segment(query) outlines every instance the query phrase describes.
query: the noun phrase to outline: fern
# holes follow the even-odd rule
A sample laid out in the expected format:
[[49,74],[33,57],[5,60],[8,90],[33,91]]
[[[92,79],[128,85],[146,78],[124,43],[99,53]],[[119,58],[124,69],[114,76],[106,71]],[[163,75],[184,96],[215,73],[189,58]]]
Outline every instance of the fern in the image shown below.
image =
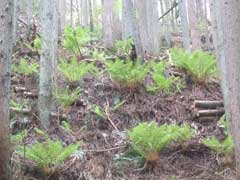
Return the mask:
[[126,62],[123,61],[119,59],[115,60],[117,61],[107,61],[106,64],[107,70],[110,74],[113,79],[121,85],[125,87],[136,87],[143,83],[146,76],[149,70],[149,65],[145,64],[142,64],[140,60],[137,60],[135,63],[130,60],[126,60]]
[[148,161],[155,161],[159,152],[168,145],[173,142],[177,142],[179,143],[181,142],[190,140],[193,135],[193,131],[190,127],[190,126],[186,124],[181,127],[177,125],[166,125],[158,126],[157,122],[146,123],[146,122],[140,124],[132,129],[133,130],[128,131],[128,136],[132,144],[134,149]]
[[64,33],[64,37],[63,46],[71,51],[76,54],[80,54],[81,56],[81,48],[84,44],[88,43],[91,39],[89,34],[89,30],[87,28],[85,29],[80,26],[76,27],[76,29],[75,30],[69,26],[68,25],[65,29]]
[[199,82],[205,82],[216,76],[217,70],[216,65],[216,61],[214,56],[200,50],[190,53],[181,49],[172,49],[171,52],[172,57],[176,66],[188,72],[192,77],[194,81]]
[[154,80],[154,85],[150,86],[147,87],[147,90],[151,92],[158,91],[163,91],[163,92],[168,94],[174,92],[174,87],[176,87],[178,91],[179,89],[180,91],[180,87],[182,87],[182,83],[181,85],[179,78],[175,77],[166,77],[164,72],[167,66],[168,65],[164,62],[157,63],[153,62],[152,61],[152,65],[151,65],[153,69],[152,76],[153,82]]
[[37,63],[33,63],[31,64],[27,62],[27,60],[22,58],[19,63],[17,66],[17,64],[13,64],[11,67],[13,72],[17,73],[21,75],[28,76],[34,75],[38,73],[38,69],[39,65]]
[[42,47],[41,43],[41,39],[38,37],[36,37],[33,42],[33,46],[35,50],[35,51],[39,52],[41,49],[41,45]]
[[224,141],[220,142],[216,137],[206,138],[202,140],[202,143],[211,149],[219,153],[228,155],[232,153],[233,153],[234,149],[234,143],[232,138],[229,134]]
[[59,69],[61,73],[65,76],[68,81],[68,82],[73,83],[82,80],[83,77],[89,73],[95,74],[97,73],[97,69],[94,65],[93,63],[89,63],[85,62],[78,63],[76,58],[72,58],[69,63],[65,60],[61,60],[59,64]]
[[79,98],[80,93],[80,89],[77,88],[77,89],[71,91],[71,90],[68,89],[70,88],[68,88],[61,90],[57,90],[56,94],[55,95],[56,98],[58,102],[59,103],[63,106],[65,107],[70,106]]
[[26,159],[27,158],[37,163],[38,167],[42,169],[43,169],[46,174],[50,174],[54,173],[54,170],[58,168],[65,160],[67,158],[72,154],[79,148],[79,144],[73,144],[66,147],[63,146],[61,141],[55,141],[48,139],[47,142],[43,143],[38,142],[32,146],[28,146],[25,148],[25,152],[23,147],[20,149],[18,153],[23,157],[25,153]]
[[120,40],[116,41],[115,46],[117,50],[118,53],[123,54],[129,54],[132,48],[133,40],[134,39],[130,38],[125,40]]

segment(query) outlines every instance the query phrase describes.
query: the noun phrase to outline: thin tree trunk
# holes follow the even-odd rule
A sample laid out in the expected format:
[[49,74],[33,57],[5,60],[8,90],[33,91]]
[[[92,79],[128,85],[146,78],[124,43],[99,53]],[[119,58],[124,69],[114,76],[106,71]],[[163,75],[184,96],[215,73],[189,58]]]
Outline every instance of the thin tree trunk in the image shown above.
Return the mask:
[[231,133],[233,137],[235,145],[236,174],[236,179],[240,180],[240,130],[240,121],[239,117],[240,111],[240,70],[239,72],[240,66],[240,23],[239,19],[240,11],[240,1],[236,0],[215,0],[214,5],[216,24],[216,33],[214,36],[217,51],[217,55],[221,72],[222,78],[222,86],[224,97],[225,103],[225,107],[227,114],[227,118],[229,122]]
[[40,62],[40,68],[39,91],[39,100],[38,104],[39,112],[39,116],[43,128],[46,129],[50,127],[50,114],[53,102],[52,101],[52,94],[53,74],[54,70],[53,65],[55,64],[56,58],[56,48],[57,44],[56,35],[58,31],[56,24],[58,14],[57,11],[57,0],[42,0],[41,3],[41,18],[42,30],[41,34],[42,46]]
[[11,179],[10,172],[10,132],[9,128],[10,124],[9,117],[9,109],[10,87],[10,69],[12,49],[12,11],[13,13],[12,1],[8,0],[2,0],[0,8],[0,15],[1,19],[0,24],[0,118],[0,173],[0,179],[7,180]]
[[90,22],[90,31],[93,32],[94,31],[94,27],[93,16],[93,5],[92,7],[93,3],[92,5],[92,0],[89,0],[89,8]]
[[187,14],[186,1],[187,0],[181,0],[179,3],[179,8],[180,6],[179,12],[180,10],[181,23],[182,27],[183,39],[183,47],[188,50],[190,51],[191,50],[190,47],[190,41],[189,26]]
[[130,27],[130,29],[131,37],[133,38],[135,47],[136,48],[136,52],[138,57],[139,58],[143,60],[144,56],[144,54],[142,46],[140,34],[137,22],[136,15],[136,11],[133,5],[133,1],[131,0],[123,0],[123,11],[125,8],[126,18],[126,25]]

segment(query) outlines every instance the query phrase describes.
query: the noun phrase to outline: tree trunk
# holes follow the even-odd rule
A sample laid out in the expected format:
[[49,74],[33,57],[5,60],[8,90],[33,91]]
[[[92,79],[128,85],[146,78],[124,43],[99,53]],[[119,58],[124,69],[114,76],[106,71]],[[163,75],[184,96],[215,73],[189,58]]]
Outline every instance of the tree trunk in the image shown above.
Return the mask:
[[201,47],[201,43],[200,38],[198,19],[196,11],[196,5],[194,0],[187,0],[188,13],[189,21],[189,27],[191,27],[190,29],[191,45],[192,45],[191,49],[193,50],[200,49]]
[[235,145],[236,173],[237,177],[236,179],[240,179],[240,130],[240,121],[239,117],[240,111],[240,70],[239,72],[240,66],[240,23],[239,19],[240,13],[240,1],[236,0],[214,0],[214,6],[216,23],[215,25],[216,31],[214,36],[218,59],[222,77],[222,87],[224,96],[225,104],[225,109],[227,113],[227,118],[229,122],[230,128],[231,133],[233,137]]
[[0,173],[0,179],[6,180],[11,179],[10,172],[10,133],[9,128],[10,124],[9,117],[9,109],[10,87],[10,66],[11,62],[12,44],[12,15],[13,5],[12,1],[8,0],[2,0],[0,8],[0,15],[1,19],[0,24],[0,118]]
[[187,14],[186,1],[187,0],[183,0],[178,3],[180,3],[179,6],[180,10],[179,8],[181,20],[182,29],[183,39],[183,46],[185,49],[190,51],[190,40],[189,27]]
[[89,8],[90,22],[90,31],[93,32],[94,28],[93,15],[93,5],[92,7],[93,3],[92,5],[92,0],[89,0]]
[[136,11],[133,5],[133,1],[131,0],[123,0],[123,10],[125,11],[126,19],[126,26],[128,26],[130,31],[130,34],[133,39],[136,50],[136,51],[138,58],[142,59],[143,61],[144,55],[144,54],[142,46],[140,34],[137,22],[136,15]]
[[58,31],[58,29],[56,24],[58,14],[57,11],[57,0],[42,0],[41,3],[41,20],[42,30],[41,35],[42,45],[40,63],[40,68],[39,91],[39,100],[38,104],[39,112],[39,117],[41,121],[41,123],[44,129],[45,129],[49,128],[50,124],[50,113],[52,106],[52,86],[53,80],[54,64],[56,64],[56,50],[57,44],[56,35]]
[[103,3],[103,34],[104,44],[106,48],[113,48],[114,46],[114,40],[115,42],[113,28],[114,14],[114,5],[115,0],[104,0]]

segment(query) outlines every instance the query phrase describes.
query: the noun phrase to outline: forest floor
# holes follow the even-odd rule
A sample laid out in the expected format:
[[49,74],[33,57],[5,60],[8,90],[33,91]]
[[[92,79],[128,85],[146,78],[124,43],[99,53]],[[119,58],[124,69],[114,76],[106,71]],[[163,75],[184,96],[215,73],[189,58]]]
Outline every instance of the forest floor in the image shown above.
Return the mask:
[[[60,171],[56,177],[48,177],[48,179],[91,180],[121,180],[197,180],[227,180],[234,179],[234,168],[230,165],[224,165],[220,163],[220,156],[199,142],[202,137],[208,137],[213,135],[222,136],[222,132],[217,123],[219,119],[218,115],[212,119],[201,121],[194,116],[192,106],[195,100],[222,100],[222,96],[219,84],[216,82],[205,84],[187,83],[187,86],[177,93],[169,96],[165,94],[157,93],[148,93],[143,87],[135,91],[130,91],[118,88],[106,73],[103,73],[97,77],[87,76],[79,85],[81,92],[79,100],[70,107],[63,109],[58,109],[61,115],[67,116],[67,120],[71,126],[71,131],[66,131],[61,127],[62,117],[57,117],[52,119],[52,127],[49,131],[49,136],[54,139],[59,139],[67,145],[76,142],[81,142],[82,157],[77,158],[73,157],[68,158],[61,167]],[[196,135],[188,144],[185,148],[173,147],[169,147],[160,152],[159,159],[156,163],[144,165],[140,158],[132,155],[127,136],[127,130],[139,124],[137,123],[154,120],[160,124],[168,124],[175,123],[180,125],[186,122],[190,124],[196,131]],[[16,91],[16,87],[25,87],[24,91],[36,94],[38,85],[36,79],[13,75],[12,78],[12,98],[16,101],[28,101],[31,105],[32,109],[29,114],[21,113],[12,113],[12,130],[13,134],[25,128],[28,130],[28,134],[24,141],[25,144],[31,144],[37,140],[42,140],[35,132],[33,128],[38,126],[37,119],[35,115],[37,99],[36,96],[29,96],[22,91]],[[14,164],[15,172],[15,178],[20,180],[23,175],[29,179],[42,179],[42,173],[37,171],[33,163],[14,156],[13,158],[22,163],[22,168]],[[97,115],[93,110],[96,106],[101,108],[105,114],[104,118]],[[23,49],[18,49],[18,52],[14,58],[15,60],[26,56]],[[66,86],[65,81],[60,77],[57,82],[62,88]],[[122,102],[120,106],[114,108],[120,102]],[[34,59],[31,54],[30,58]],[[101,63],[97,64],[101,67]]]

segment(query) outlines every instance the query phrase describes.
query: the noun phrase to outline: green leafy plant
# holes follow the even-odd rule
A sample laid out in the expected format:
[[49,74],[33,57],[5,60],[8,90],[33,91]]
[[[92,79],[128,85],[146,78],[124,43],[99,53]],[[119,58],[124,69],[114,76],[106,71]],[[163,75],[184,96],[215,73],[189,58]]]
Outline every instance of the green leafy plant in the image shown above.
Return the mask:
[[26,103],[20,103],[13,100],[11,100],[10,103],[10,107],[13,108],[18,109],[20,111],[24,109],[24,108],[28,108],[27,107]]
[[216,60],[214,56],[209,54],[209,53],[199,50],[190,53],[184,50],[175,48],[171,50],[171,54],[173,59],[176,66],[184,70],[189,74],[190,74],[193,80],[197,82],[205,82],[216,76],[217,72],[216,64]]
[[92,57],[96,60],[104,60],[105,59],[105,55],[104,51],[102,52],[97,51],[99,50],[94,50],[92,53]]
[[17,73],[24,76],[29,76],[34,75],[38,73],[38,69],[39,65],[36,63],[31,63],[31,64],[27,62],[27,60],[22,58],[19,63],[20,64],[13,64],[11,67],[13,72]]
[[23,143],[23,139],[26,137],[27,133],[27,131],[25,130],[22,131],[17,134],[13,135],[11,135],[11,143],[13,143],[15,145],[19,145]]
[[125,40],[120,40],[116,41],[115,46],[117,50],[118,53],[125,54],[129,54],[132,48],[133,40],[134,39],[130,38]]
[[79,148],[79,144],[72,144],[66,147],[64,147],[61,141],[58,140],[54,141],[49,139],[45,142],[37,142],[33,145],[29,146],[26,146],[25,151],[25,153],[23,148],[20,151],[19,149],[19,153],[22,157],[25,154],[25,157],[37,163],[38,167],[42,169],[46,174],[53,174],[58,168],[65,160],[67,158],[72,154]]
[[68,87],[66,88],[61,90],[57,90],[57,92],[55,94],[56,100],[57,98],[58,103],[65,107],[71,106],[79,97],[80,93],[80,89],[79,88],[72,90],[71,91]]
[[129,60],[124,61],[119,59],[115,60],[117,61],[106,61],[106,64],[107,70],[113,79],[114,80],[124,87],[132,88],[136,88],[137,87],[143,83],[146,76],[149,70],[149,65],[147,64],[142,64],[140,60],[138,60],[134,63],[133,61]]
[[65,29],[64,33],[64,37],[63,46],[71,51],[76,54],[82,55],[81,51],[81,47],[85,44],[89,42],[91,40],[88,27],[87,29],[86,27],[85,29],[80,26],[77,26],[75,30],[69,26],[68,25]]
[[96,105],[94,109],[91,111],[93,112],[98,116],[104,119],[106,118],[106,114],[105,113],[102,109],[101,107]]
[[83,77],[89,73],[94,74],[98,73],[97,72],[97,68],[93,65],[95,64],[82,61],[84,62],[82,62],[78,63],[76,58],[72,58],[69,63],[65,60],[61,60],[58,67],[59,67],[60,72],[63,73],[63,74],[70,83],[78,82],[78,81],[82,80]]
[[228,155],[233,153],[234,149],[234,143],[232,137],[229,135],[225,138],[226,139],[220,142],[216,137],[206,138],[202,140],[202,143],[211,149],[219,153]]
[[61,125],[64,130],[68,132],[69,132],[73,131],[71,129],[71,125],[66,121],[62,121],[61,124],[63,125]]
[[166,125],[157,126],[159,125],[155,122],[151,122],[149,123],[145,122],[140,124],[132,129],[128,131],[128,136],[134,149],[148,161],[156,161],[158,158],[158,153],[164,148],[168,145],[173,142],[177,142],[178,143],[190,140],[191,139],[193,135],[193,131],[190,127],[189,125],[185,124],[183,126],[173,125]]
[[39,52],[41,49],[41,41],[40,37],[36,37],[33,42],[33,46],[35,50],[35,51]]
[[158,63],[152,62],[152,65],[151,65],[153,69],[152,73],[151,73],[153,81],[154,81],[154,85],[150,86],[147,87],[147,90],[151,92],[158,91],[163,91],[163,92],[168,94],[173,92],[177,92],[173,89],[176,88],[178,92],[182,86],[183,87],[182,83],[181,83],[179,78],[175,77],[166,77],[164,71],[165,73],[166,66],[167,68],[167,63],[163,62]]

